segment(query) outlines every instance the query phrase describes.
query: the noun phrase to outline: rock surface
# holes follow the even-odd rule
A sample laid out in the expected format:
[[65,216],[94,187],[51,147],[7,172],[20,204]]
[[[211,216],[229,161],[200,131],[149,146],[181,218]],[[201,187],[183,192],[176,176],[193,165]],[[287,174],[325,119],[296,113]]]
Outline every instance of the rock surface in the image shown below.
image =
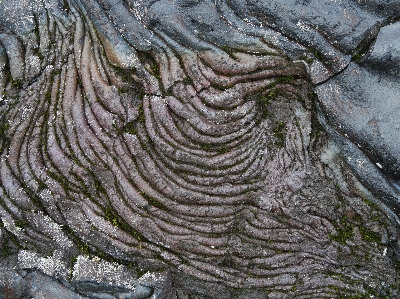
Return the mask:
[[0,88],[3,92],[0,104],[0,239],[1,248],[0,298],[332,298],[397,298],[400,289],[399,220],[399,104],[399,1],[135,1],[125,0],[13,1],[0,2]]

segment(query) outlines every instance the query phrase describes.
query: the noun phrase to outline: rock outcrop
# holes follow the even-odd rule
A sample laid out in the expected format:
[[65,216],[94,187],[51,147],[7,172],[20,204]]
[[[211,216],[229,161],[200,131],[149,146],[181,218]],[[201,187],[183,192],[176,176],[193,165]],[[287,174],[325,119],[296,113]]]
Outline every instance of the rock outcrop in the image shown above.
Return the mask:
[[399,291],[399,160],[399,30],[400,3],[396,1],[308,1],[124,1],[104,0],[22,1],[0,2],[0,87],[3,93],[0,104],[0,240],[1,247],[0,298],[353,298],[397,298]]

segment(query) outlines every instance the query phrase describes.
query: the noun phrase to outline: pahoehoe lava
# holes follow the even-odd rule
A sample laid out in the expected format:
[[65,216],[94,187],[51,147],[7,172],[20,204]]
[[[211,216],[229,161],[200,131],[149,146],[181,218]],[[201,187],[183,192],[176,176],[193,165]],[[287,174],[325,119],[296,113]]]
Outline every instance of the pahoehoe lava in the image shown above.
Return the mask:
[[[21,257],[21,252],[35,252],[44,257],[59,254],[60,269],[47,274],[67,279],[78,256],[96,257],[129,266],[139,280],[145,272],[168,273],[167,283],[157,287],[163,290],[156,298],[324,298],[351,296],[371,296],[375,298],[395,298],[399,288],[398,232],[392,220],[378,207],[376,198],[360,184],[342,157],[340,150],[318,122],[314,87],[347,67],[352,52],[365,36],[359,32],[372,23],[364,4],[348,3],[359,15],[359,23],[350,25],[348,36],[336,45],[326,34],[329,28],[314,28],[314,22],[293,24],[294,14],[287,19],[277,16],[277,5],[270,9],[253,1],[149,1],[72,0],[57,2],[35,1],[29,5],[22,2],[0,3],[4,17],[0,29],[0,87],[4,91],[1,103],[0,180],[0,241],[4,258]],[[349,7],[334,6],[338,14]],[[303,18],[314,18],[311,12]]]

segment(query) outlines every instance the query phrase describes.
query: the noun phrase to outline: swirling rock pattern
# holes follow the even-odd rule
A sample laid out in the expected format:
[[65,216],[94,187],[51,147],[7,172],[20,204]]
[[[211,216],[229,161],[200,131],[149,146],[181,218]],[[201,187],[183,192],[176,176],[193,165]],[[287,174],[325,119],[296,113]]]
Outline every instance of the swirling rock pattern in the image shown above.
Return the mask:
[[[2,73],[0,87],[4,90],[1,109],[0,213],[2,224],[0,239],[6,264],[26,268],[40,267],[45,273],[66,281],[91,280],[101,282],[102,267],[86,266],[101,276],[84,276],[78,266],[83,260],[105,260],[118,263],[126,271],[131,271],[138,284],[153,290],[130,294],[134,298],[265,298],[329,298],[350,295],[395,298],[398,288],[396,210],[397,193],[372,195],[358,180],[374,192],[376,184],[366,184],[365,176],[341,157],[355,153],[344,148],[339,136],[342,114],[333,111],[335,100],[327,90],[356,65],[350,62],[352,54],[361,55],[382,25],[390,24],[399,13],[398,2],[392,1],[383,9],[377,9],[375,3],[309,1],[305,3],[240,1],[142,1],[71,0],[63,2],[1,2],[0,64]],[[323,16],[322,11],[328,7],[338,19]],[[76,286],[72,291],[91,297]],[[318,108],[325,130],[318,124]],[[313,94],[315,85],[321,101]],[[397,178],[397,172],[390,171],[392,177]]]

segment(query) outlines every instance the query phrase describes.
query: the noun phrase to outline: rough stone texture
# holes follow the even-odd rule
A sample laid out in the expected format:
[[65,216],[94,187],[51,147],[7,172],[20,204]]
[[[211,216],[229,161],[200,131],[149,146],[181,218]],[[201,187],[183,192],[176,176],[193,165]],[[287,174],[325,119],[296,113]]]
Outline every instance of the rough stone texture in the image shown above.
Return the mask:
[[142,299],[151,298],[153,291],[138,283],[135,287],[129,289],[115,285],[97,282],[81,281],[73,283],[69,283],[63,280],[59,281],[46,275],[42,272],[37,270],[31,270],[27,271],[23,270],[16,271],[9,268],[0,268],[0,299],[7,299],[24,298],[35,299],[62,298],[63,299],[86,299],[90,298],[97,299]]
[[0,2],[0,86],[2,93],[0,112],[0,236],[1,250],[0,293],[3,298],[169,298],[397,298],[399,291],[399,146],[398,108],[399,86],[399,1],[114,1],[110,0],[20,1]]
[[[323,111],[330,125],[334,127],[339,134],[349,140],[359,148],[346,152],[349,163],[362,181],[366,185],[381,197],[392,209],[398,216],[400,212],[400,148],[398,142],[400,135],[400,103],[399,99],[400,89],[399,81],[400,77],[400,23],[395,23],[381,28],[371,53],[358,63],[353,62],[341,73],[331,80],[318,87],[317,91]],[[363,163],[354,160],[354,151],[358,151]]]

